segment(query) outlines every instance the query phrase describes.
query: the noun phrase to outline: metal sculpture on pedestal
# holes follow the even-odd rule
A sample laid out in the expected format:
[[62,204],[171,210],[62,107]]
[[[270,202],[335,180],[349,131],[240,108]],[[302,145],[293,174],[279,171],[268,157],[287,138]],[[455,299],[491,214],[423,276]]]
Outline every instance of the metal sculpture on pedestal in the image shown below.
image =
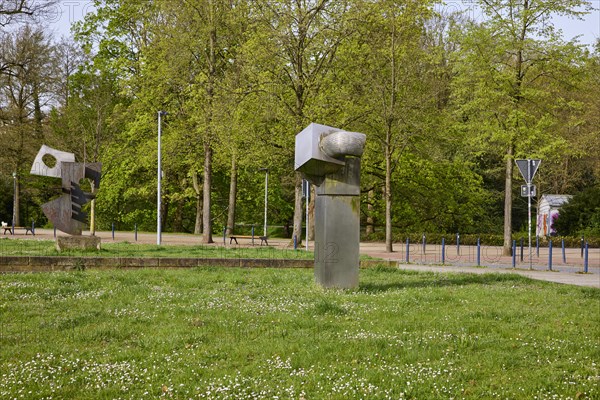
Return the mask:
[[363,153],[367,135],[355,132],[349,132],[328,126],[312,123],[296,136],[295,153],[295,169],[301,172],[307,180],[316,185],[315,214],[315,279],[322,287],[341,288],[353,288],[358,286],[360,230],[360,158]]
[[[87,219],[87,214],[81,210],[83,206],[95,197],[94,193],[83,192],[80,186],[80,181],[85,178],[90,179],[93,183],[92,188],[93,192],[100,187],[101,163],[76,163],[74,154],[57,150],[47,146],[43,145],[37,155],[32,166],[30,173],[35,175],[62,178],[62,196],[42,205],[42,209],[47,218],[52,222],[57,229],[68,234],[78,236],[80,235]],[[47,155],[57,160],[53,168],[48,166],[42,158]]]

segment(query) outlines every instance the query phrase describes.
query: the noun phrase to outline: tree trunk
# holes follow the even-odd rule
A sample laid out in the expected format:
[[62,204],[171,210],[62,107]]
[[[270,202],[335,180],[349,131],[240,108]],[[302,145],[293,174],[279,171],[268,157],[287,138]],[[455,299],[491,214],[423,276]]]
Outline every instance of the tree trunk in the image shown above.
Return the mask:
[[183,232],[183,215],[184,201],[180,200],[176,203],[173,221],[173,231],[176,232]]
[[14,219],[14,224],[15,226],[19,226],[20,218],[20,206],[19,208],[20,200],[20,183],[19,181],[18,176],[14,178],[14,196],[13,203],[14,211],[13,209]]
[[302,178],[300,173],[296,171],[295,176],[295,192],[294,215],[293,225],[292,240],[296,238],[298,246],[302,243],[302,227],[303,213],[302,188]]
[[367,196],[367,211],[366,226],[366,230],[365,232],[367,236],[372,235],[374,232],[374,223],[373,212],[374,208],[373,206],[374,192],[372,188],[368,193]]
[[42,123],[43,119],[43,112],[42,114],[40,99],[38,90],[37,85],[34,85],[34,90],[33,94],[34,102],[34,111],[35,129],[35,133],[37,138],[43,138],[43,127]]
[[236,200],[237,194],[237,181],[238,177],[237,170],[238,172],[236,156],[233,154],[231,161],[231,166],[230,187],[228,207],[228,213],[226,229],[226,235],[230,235],[234,233],[235,223]]
[[203,235],[202,242],[208,244],[213,243],[212,232],[211,205],[212,157],[212,149],[210,143],[206,142],[205,141],[204,148],[205,157],[204,168],[203,197]]
[[196,215],[195,222],[194,233],[200,235],[202,234],[203,224],[203,209],[202,196],[199,192],[196,196]]
[[213,151],[211,143],[212,143],[213,131],[212,122],[213,112],[214,88],[216,76],[216,49],[217,33],[214,17],[213,1],[209,0],[208,6],[210,30],[209,35],[208,80],[206,89],[208,102],[206,116],[206,136],[204,142],[204,150],[205,158],[204,162],[203,201],[203,233],[202,242],[207,244],[214,243],[212,237],[211,198],[212,174],[212,155]]
[[[95,198],[92,198],[90,204],[90,236],[94,236],[96,231],[95,216]],[[95,195],[96,191],[95,189],[95,185],[94,181],[90,179],[90,181],[89,179],[91,189],[91,193]]]
[[169,209],[169,203],[168,199],[163,199],[163,201],[161,201],[161,232],[165,232],[166,231],[167,221]]
[[316,191],[314,185],[310,185],[310,198],[308,210],[309,219],[308,224],[308,239],[314,241],[315,229],[315,207]]
[[[505,178],[505,193],[504,216],[504,228],[503,253],[506,257],[512,255],[512,181],[514,157],[515,148],[513,135],[511,134],[506,155]],[[514,99],[514,107],[518,113],[520,110],[520,104],[522,100],[523,66],[523,49],[519,46],[515,67],[515,80],[513,97]],[[521,47],[525,41],[527,29],[527,25],[524,23],[521,28],[519,39]],[[524,13],[529,9],[529,2],[526,0],[523,4]],[[519,120],[517,117],[516,124],[516,129],[519,130]]]
[[385,161],[386,165],[385,182],[385,189],[384,193],[385,199],[385,234],[386,252],[393,252],[392,213],[392,181],[391,179],[392,163],[389,145],[386,145],[385,150]]
[[513,152],[514,150],[511,142],[507,151],[506,158],[505,194],[504,215],[504,232],[503,253],[506,257],[512,255],[512,185],[513,163]]
[[396,107],[397,100],[396,93],[396,31],[396,26],[393,24],[391,35],[391,46],[390,50],[391,54],[391,92],[389,108],[389,114],[387,117],[387,122],[384,154],[386,167],[385,176],[385,208],[386,252],[393,252],[392,212],[392,157],[393,153],[392,140],[392,128],[394,121],[394,111]]
[[196,197],[196,214],[195,221],[194,234],[202,234],[202,220],[203,222],[202,215],[203,211],[202,202],[202,191],[200,186],[198,182],[198,173],[194,170],[192,173],[192,182]]
[[90,203],[90,234],[91,236],[95,236],[96,229],[95,226],[95,199],[92,199]]

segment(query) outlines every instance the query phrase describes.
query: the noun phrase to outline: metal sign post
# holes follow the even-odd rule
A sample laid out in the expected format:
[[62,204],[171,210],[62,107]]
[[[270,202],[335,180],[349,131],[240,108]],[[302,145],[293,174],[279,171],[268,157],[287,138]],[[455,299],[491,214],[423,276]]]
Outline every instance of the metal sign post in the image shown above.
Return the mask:
[[[532,194],[535,195],[535,187],[531,183],[536,172],[541,162],[542,161],[538,159],[534,160],[530,159],[524,160],[516,160],[516,163],[520,171],[526,182],[526,192],[528,200],[528,236],[529,258],[529,269],[532,270],[532,257],[531,234],[531,200]],[[522,192],[523,194],[523,187]]]

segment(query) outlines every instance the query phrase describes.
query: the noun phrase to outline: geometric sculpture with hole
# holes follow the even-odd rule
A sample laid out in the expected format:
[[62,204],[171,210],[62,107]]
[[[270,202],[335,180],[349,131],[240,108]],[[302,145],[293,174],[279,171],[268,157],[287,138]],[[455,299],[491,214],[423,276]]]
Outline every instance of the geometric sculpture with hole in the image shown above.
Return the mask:
[[315,265],[314,273],[316,282],[324,288],[353,288],[358,286],[360,231],[360,161],[366,142],[366,135],[356,132],[350,132],[324,125],[312,123],[296,136],[295,147],[295,169],[316,186],[315,211],[315,239],[314,243]]
[[[32,166],[30,173],[36,175],[61,178],[62,195],[58,198],[42,205],[42,209],[47,218],[52,222],[57,229],[71,235],[81,235],[84,226],[88,215],[82,211],[82,207],[95,197],[95,192],[100,187],[101,163],[76,163],[74,154],[57,150],[43,144],[37,155]],[[85,178],[89,179],[93,182],[92,193],[82,191],[79,182]],[[42,158],[47,155],[51,156],[57,161],[53,168],[48,166]]]

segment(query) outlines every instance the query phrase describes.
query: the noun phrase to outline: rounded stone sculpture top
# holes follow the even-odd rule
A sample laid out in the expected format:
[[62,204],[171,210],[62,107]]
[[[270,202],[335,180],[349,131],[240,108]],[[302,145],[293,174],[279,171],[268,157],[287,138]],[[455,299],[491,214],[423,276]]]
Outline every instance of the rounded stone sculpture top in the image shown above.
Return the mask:
[[356,132],[338,131],[322,135],[319,144],[320,149],[327,155],[336,159],[348,156],[362,157],[366,141],[366,135]]
[[360,158],[363,154],[367,136],[361,133],[345,131],[341,129],[315,123],[311,123],[306,128],[296,135],[295,146],[295,170],[301,172],[304,178],[308,180],[315,185],[319,186],[323,183],[325,176],[339,172],[346,164],[346,157]]

